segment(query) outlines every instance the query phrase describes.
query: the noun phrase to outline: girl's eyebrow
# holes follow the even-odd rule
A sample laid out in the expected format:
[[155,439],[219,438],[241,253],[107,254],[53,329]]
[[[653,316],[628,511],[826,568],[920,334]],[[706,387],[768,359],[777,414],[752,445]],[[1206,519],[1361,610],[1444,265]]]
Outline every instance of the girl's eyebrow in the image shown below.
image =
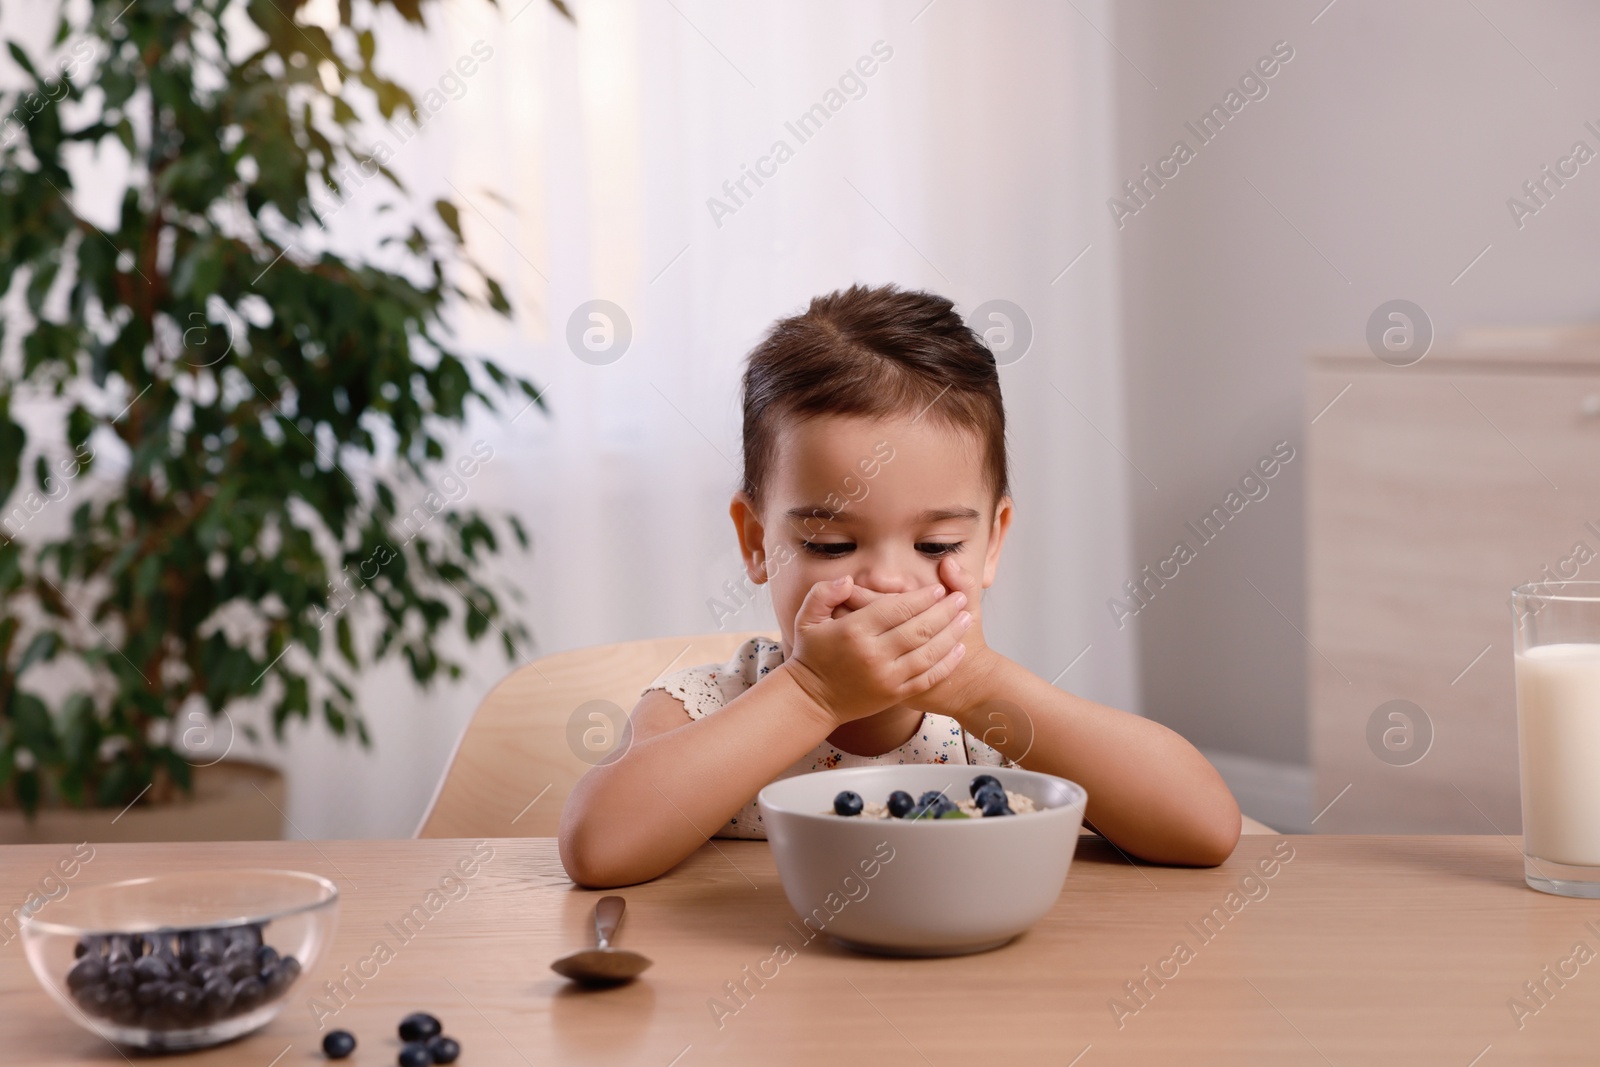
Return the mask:
[[[948,520],[976,521],[982,517],[979,511],[968,507],[948,507],[923,510],[913,520],[915,524],[928,524]],[[849,517],[844,509],[834,512],[822,506],[803,506],[789,509],[785,514],[791,520],[803,520],[813,518],[818,518],[833,522],[847,522]]]
[[913,520],[919,524],[925,524],[948,520],[976,521],[981,517],[980,512],[974,509],[966,507],[950,507],[939,509],[929,509],[922,512]]

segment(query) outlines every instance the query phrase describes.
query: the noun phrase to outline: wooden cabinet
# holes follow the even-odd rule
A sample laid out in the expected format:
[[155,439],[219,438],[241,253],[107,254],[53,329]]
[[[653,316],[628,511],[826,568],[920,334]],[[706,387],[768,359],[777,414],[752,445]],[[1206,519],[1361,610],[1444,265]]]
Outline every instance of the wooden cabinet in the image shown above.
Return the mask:
[[[1600,345],[1567,348],[1435,351],[1410,367],[1391,367],[1368,353],[1318,355],[1310,363],[1307,397],[1307,674],[1314,791],[1317,832],[1519,833],[1520,803],[1509,593],[1516,584],[1550,578],[1600,578]],[[1422,753],[1424,722],[1431,725],[1431,741]]]

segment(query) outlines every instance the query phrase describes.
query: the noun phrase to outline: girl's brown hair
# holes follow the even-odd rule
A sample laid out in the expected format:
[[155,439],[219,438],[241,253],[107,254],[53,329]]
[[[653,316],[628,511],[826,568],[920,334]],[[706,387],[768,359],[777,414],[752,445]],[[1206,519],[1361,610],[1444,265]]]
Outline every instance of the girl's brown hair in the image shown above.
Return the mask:
[[877,418],[919,413],[953,429],[973,433],[981,444],[986,484],[992,489],[994,506],[1010,491],[1004,413],[996,362],[991,351],[957,313],[951,301],[926,291],[904,291],[891,284],[870,288],[859,284],[813,299],[805,313],[779,320],[749,355],[743,382],[743,489],[760,508],[762,490],[775,458],[779,419],[832,415]]

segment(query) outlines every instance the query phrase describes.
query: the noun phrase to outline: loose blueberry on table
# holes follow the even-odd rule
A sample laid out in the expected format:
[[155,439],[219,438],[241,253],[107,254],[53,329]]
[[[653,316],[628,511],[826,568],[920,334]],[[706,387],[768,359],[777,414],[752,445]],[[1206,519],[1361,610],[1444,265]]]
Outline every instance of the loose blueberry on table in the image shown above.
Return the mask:
[[66,976],[66,984],[76,1004],[87,1013],[123,1025],[159,1031],[203,1026],[249,1012],[283,995],[300,973],[301,965],[293,956],[283,956],[262,941],[264,922],[237,926],[187,929],[168,928],[144,933],[85,935],[73,948],[77,961]]
[[343,1059],[350,1055],[356,1047],[356,1038],[347,1031],[337,1030],[331,1032],[324,1037],[322,1044],[323,1050],[328,1057],[334,1059]]
[[448,1036],[437,1035],[427,1041],[427,1046],[432,1055],[432,1062],[436,1064],[447,1064],[454,1063],[460,1054],[460,1047],[458,1042]]
[[417,1012],[406,1016],[399,1025],[399,1035],[402,1041],[422,1043],[442,1032],[441,1022],[435,1017],[425,1012]]
[[[398,1067],[427,1067],[434,1064],[452,1064],[458,1059],[461,1051],[459,1043],[441,1033],[442,1025],[436,1017],[423,1011],[407,1015],[398,1026],[398,1033],[404,1043],[397,1056]],[[323,1049],[328,1058],[341,1059],[349,1055],[356,1045],[355,1037],[344,1031],[333,1031],[324,1038]]]

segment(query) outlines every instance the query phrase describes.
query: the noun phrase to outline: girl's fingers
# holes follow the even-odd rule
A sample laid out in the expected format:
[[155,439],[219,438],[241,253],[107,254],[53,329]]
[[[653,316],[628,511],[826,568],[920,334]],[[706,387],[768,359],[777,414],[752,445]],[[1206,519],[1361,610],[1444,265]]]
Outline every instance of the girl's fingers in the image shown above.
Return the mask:
[[965,607],[966,595],[956,591],[952,591],[935,599],[925,607],[886,634],[893,642],[893,649],[897,655],[903,655],[926,645],[949,626],[958,613]]
[[[939,602],[946,592],[941,584],[936,583],[902,594],[884,595],[857,613],[865,620],[863,624],[870,635],[877,636],[889,634]],[[897,655],[907,649],[896,647],[895,651]],[[934,630],[930,630],[927,636],[931,636]]]
[[862,610],[886,595],[868,590],[857,584],[852,587],[851,593],[845,602],[835,607],[833,617],[837,619],[856,611]]
[[853,586],[851,594],[845,605],[852,610],[860,610],[869,606],[887,594],[880,593],[864,588],[858,584]]
[[[919,674],[938,664],[954,645],[961,644],[965,634],[972,624],[973,619],[970,613],[962,609],[954,611],[947,624],[927,641],[905,653],[897,662],[897,666],[909,674]],[[956,598],[947,598],[947,603]]]
[[978,601],[983,593],[978,573],[969,573],[952,557],[947,557],[949,561],[948,566],[942,566],[939,572],[940,578],[947,588],[965,593],[972,602]]
[[906,686],[902,699],[906,699],[925,692],[954,673],[965,653],[965,646],[958,641],[955,645],[931,667],[911,680]]
[[834,618],[834,609],[847,600],[853,588],[851,579],[846,575],[836,584],[828,582],[816,582],[807,593],[797,613],[796,628],[801,629],[813,624]]

